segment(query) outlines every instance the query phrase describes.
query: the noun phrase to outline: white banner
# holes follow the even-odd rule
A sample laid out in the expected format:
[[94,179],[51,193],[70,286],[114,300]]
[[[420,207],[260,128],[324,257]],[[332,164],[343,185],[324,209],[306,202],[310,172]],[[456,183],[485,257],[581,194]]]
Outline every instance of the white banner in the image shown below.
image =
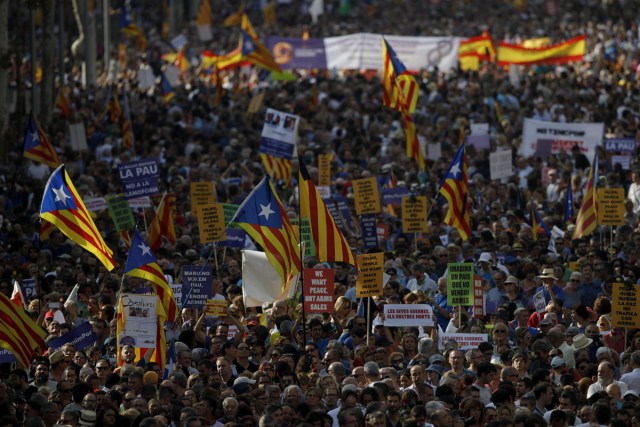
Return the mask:
[[384,327],[425,326],[434,326],[434,318],[431,306],[427,304],[384,304]]
[[[458,60],[457,56],[460,38],[456,37],[426,37],[384,36],[408,70],[432,69],[437,66],[441,72],[446,72],[457,66]],[[383,66],[382,53],[382,35],[370,33],[358,33],[345,36],[324,38],[324,40],[328,69],[370,69],[382,70]]]
[[501,151],[490,153],[490,176],[491,180],[495,180],[512,176],[513,175],[512,156],[512,150],[504,150]]
[[261,136],[262,140],[259,151],[276,157],[290,159],[296,156],[295,144],[297,140],[300,117],[296,115],[283,112],[274,109],[268,108],[266,112],[264,123]]
[[574,145],[578,145],[591,162],[595,153],[595,147],[602,141],[604,128],[604,123],[568,123],[546,122],[526,118],[524,122],[522,143],[518,151],[518,154],[526,157],[534,155],[540,157],[545,158],[550,154],[556,154],[562,151],[569,153]]
[[488,334],[481,334],[459,333],[446,333],[442,334],[439,334],[439,348],[444,349],[448,341],[453,341],[457,343],[459,349],[464,350],[478,347],[480,343],[484,342],[488,342]]
[[294,297],[295,287],[293,284],[297,283],[298,275],[293,278],[288,287],[287,292],[283,292],[281,284],[281,278],[269,262],[264,252],[242,250],[242,258],[243,300],[246,307],[255,307],[260,306],[265,303],[272,303],[277,300],[281,300]]
[[158,319],[156,311],[156,307],[159,302],[157,295],[123,294],[122,299],[125,322],[123,330],[118,337],[121,346],[127,344],[140,348],[156,348],[157,326]]

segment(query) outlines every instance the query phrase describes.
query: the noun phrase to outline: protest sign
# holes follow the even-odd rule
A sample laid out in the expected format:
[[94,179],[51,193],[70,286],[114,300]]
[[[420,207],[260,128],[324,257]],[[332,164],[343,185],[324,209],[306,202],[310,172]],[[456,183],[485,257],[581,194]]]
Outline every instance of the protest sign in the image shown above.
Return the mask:
[[331,160],[333,156],[332,154],[320,154],[318,157],[318,186],[331,186]]
[[306,313],[329,313],[333,312],[334,289],[334,271],[331,269],[314,268],[316,269],[304,269],[304,280],[303,284],[304,302],[304,306]]
[[108,196],[107,201],[109,212],[116,229],[116,231],[131,230],[135,227],[135,220],[128,202],[122,194],[117,194],[119,195]]
[[253,96],[250,101],[247,109],[247,113],[252,114],[256,114],[259,112],[264,100],[265,92],[264,90],[263,90]]
[[209,205],[201,205],[197,212],[199,233],[200,243],[213,243],[226,239],[225,232],[224,211],[221,203],[217,203]]
[[426,156],[428,160],[435,160],[433,161],[440,159],[442,156],[442,152],[440,143],[429,143],[431,144],[427,144],[427,156]]
[[91,197],[84,200],[85,206],[89,212],[95,212],[104,210],[108,208],[107,202],[104,197]]
[[217,318],[218,317],[225,317],[228,313],[228,305],[226,300],[210,299],[207,302],[207,317]]
[[356,298],[378,296],[382,294],[383,280],[383,274],[384,253],[373,253],[371,254],[365,254],[357,255],[357,260],[359,268],[356,280]]
[[142,196],[160,193],[160,189],[158,184],[159,170],[156,160],[138,160],[120,164],[118,166],[119,177],[123,186],[125,198],[128,199],[138,198]]
[[452,306],[468,306],[474,304],[474,263],[449,263],[447,270],[447,285],[448,303]]
[[446,342],[453,341],[457,343],[459,349],[466,350],[479,347],[480,343],[488,341],[488,334],[455,333],[446,333],[442,334],[439,334],[439,348],[445,348]]
[[180,283],[171,283],[170,286],[173,292],[175,300],[176,300],[177,307],[182,310],[182,284]]
[[427,196],[411,196],[402,198],[402,228],[404,233],[418,233],[427,232],[428,228],[427,219]]
[[298,222],[298,218],[292,218],[290,220],[294,233],[299,241],[304,243],[304,257],[315,256],[316,252],[315,243],[314,243],[311,229],[311,225],[309,219],[305,217],[300,219],[300,223]]
[[[473,317],[478,318],[483,318],[486,313],[485,304],[483,285],[481,276],[477,275],[474,275],[474,296],[473,313]],[[492,312],[496,310],[494,309]]]
[[69,133],[72,151],[84,151],[88,150],[88,146],[86,138],[86,133],[85,126],[83,122],[79,122],[77,123],[69,124]]
[[401,206],[403,198],[411,196],[409,189],[405,187],[396,187],[392,188],[383,188],[381,192],[382,204],[387,205]]
[[300,118],[299,116],[268,108],[266,112],[265,119],[262,131],[259,152],[273,156],[288,159],[292,159],[294,156]]
[[[535,155],[546,157],[544,154],[557,154],[563,151],[568,153],[571,152],[572,147],[577,145],[586,156],[590,159],[594,157],[596,147],[600,142],[603,135],[604,127],[604,123],[565,123],[541,121],[525,118],[523,128],[522,143],[518,150],[518,154],[527,157]],[[540,149],[539,145],[547,146],[543,150],[549,153],[543,153]]]
[[509,177],[513,175],[512,154],[512,150],[497,151],[499,152],[490,153],[489,157],[490,163],[490,176],[491,180],[495,180]]
[[533,299],[534,306],[536,310],[537,313],[540,314],[544,315],[544,314],[546,310],[546,300],[544,294],[545,293],[541,290],[534,294]]
[[377,229],[376,222],[376,214],[362,214],[361,217],[362,237],[365,249],[374,249],[378,247]]
[[[234,204],[222,203],[222,205],[224,216],[224,220],[225,226],[228,226],[232,228],[237,226],[234,225],[229,225],[231,220],[235,215],[240,205]],[[238,225],[237,228],[241,228]]]
[[353,181],[353,189],[355,198],[356,210],[356,214],[359,215],[374,213],[378,213],[381,211],[380,200],[377,182],[375,177],[370,177]]
[[203,266],[193,265],[183,265],[181,268],[181,274],[183,286],[182,295],[182,304],[184,308],[202,308],[207,304],[207,300],[212,298],[212,285],[213,281],[212,274],[212,267],[208,265]]
[[121,298],[124,310],[123,315],[125,320],[123,329],[118,337],[118,341],[121,346],[128,344],[140,348],[155,348],[157,337],[157,324],[158,320],[156,308],[159,303],[158,296],[154,295],[123,294]]
[[611,322],[613,326],[618,327],[640,328],[640,310],[638,309],[640,300],[640,285],[627,285],[619,283],[614,283],[612,294],[612,313]]
[[80,325],[72,329],[67,333],[48,341],[47,346],[54,349],[54,351],[61,350],[65,344],[73,344],[76,350],[81,350],[94,344],[98,337],[98,336],[94,331],[90,322],[85,322]]
[[191,210],[192,214],[197,213],[199,206],[212,205],[215,203],[215,187],[214,182],[191,182],[190,187],[191,206]]
[[631,168],[631,164],[633,157],[634,156],[623,154],[621,155],[611,155],[611,165],[615,168],[615,164],[620,164],[623,170],[630,170]]
[[128,200],[129,206],[133,209],[143,209],[147,208],[152,207],[152,205],[151,200],[149,196],[145,196],[143,197],[131,199]]
[[387,327],[434,326],[434,317],[432,307],[428,304],[384,304],[384,326]]
[[383,224],[385,223],[381,224],[377,224],[376,226],[376,230],[377,238],[378,242],[385,242],[390,243],[390,229],[389,224]]
[[604,142],[605,151],[612,153],[625,153],[630,155],[634,154],[636,147],[636,142],[634,138],[607,138]]
[[37,296],[36,283],[36,279],[34,278],[25,278],[27,279],[23,279],[21,284],[21,288],[23,295],[27,300],[27,301],[32,299]]
[[625,215],[624,206],[625,196],[623,188],[602,188],[597,190],[597,199],[598,209],[596,210],[599,224],[613,226],[623,225],[625,222]]
[[469,135],[465,137],[465,142],[467,146],[472,146],[479,150],[482,149],[490,149],[491,146],[490,141],[490,135]]
[[487,123],[471,123],[470,126],[470,131],[471,135],[488,135],[489,133],[489,124]]
[[226,239],[219,242],[219,246],[225,247],[238,248],[245,248],[245,244],[247,237],[246,231],[240,229],[228,228],[225,233]]
[[0,348],[0,363],[13,363],[18,362],[18,360],[15,355],[8,350],[3,348]]

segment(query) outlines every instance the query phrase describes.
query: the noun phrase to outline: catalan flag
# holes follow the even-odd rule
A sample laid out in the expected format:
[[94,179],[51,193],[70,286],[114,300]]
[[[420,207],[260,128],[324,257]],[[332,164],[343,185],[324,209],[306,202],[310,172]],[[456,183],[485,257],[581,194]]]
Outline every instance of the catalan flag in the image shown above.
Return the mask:
[[145,243],[139,233],[135,231],[133,236],[131,245],[125,267],[125,274],[143,279],[148,280],[160,299],[164,310],[167,315],[168,322],[174,322],[178,313],[177,305],[171,288],[168,284],[163,272],[157,262],[155,255],[151,252],[151,248]]
[[174,224],[172,216],[172,211],[170,202],[170,198],[166,192],[165,192],[157,208],[154,213],[151,226],[149,239],[150,241],[150,246],[154,251],[160,248],[162,244],[162,236],[165,236],[171,244],[175,244],[177,240]]
[[263,44],[258,40],[254,40],[248,33],[241,29],[240,41],[239,43],[241,51],[241,57],[247,60],[251,63],[262,68],[275,72],[282,72],[282,70],[275,60],[273,56]]
[[92,253],[101,261],[109,272],[116,266],[111,250],[104,241],[65,169],[61,164],[52,174],[46,184],[40,211],[41,218],[54,224],[64,234],[80,246]]
[[15,305],[7,296],[0,292],[0,347],[5,349],[14,354],[20,363],[25,366],[29,366],[33,358],[46,348],[44,341],[46,335],[45,331],[32,320],[23,309]]
[[175,368],[177,361],[177,357],[175,347],[175,340],[172,339],[169,345],[165,356],[166,360],[164,369],[163,374],[163,380],[168,379]]
[[402,123],[406,139],[406,153],[407,157],[412,158],[416,161],[421,171],[426,170],[426,163],[423,152],[420,146],[414,121],[411,115],[403,112],[402,115]]
[[246,6],[245,6],[244,2],[243,2],[238,10],[233,14],[228,17],[223,21],[223,25],[226,27],[238,25],[242,22],[241,21],[242,17],[245,15]]
[[175,91],[173,87],[164,74],[162,74],[161,81],[161,91],[162,89],[163,102],[166,104],[170,102],[175,96]]
[[548,226],[544,223],[537,210],[532,205],[530,214],[531,218],[531,224],[533,239],[535,241],[537,241],[540,230],[542,230],[544,234],[551,235],[551,231]]
[[564,211],[564,224],[567,224],[571,222],[574,216],[574,212],[573,199],[571,183],[569,182],[567,186]]
[[114,124],[118,124],[122,113],[122,109],[118,100],[117,92],[112,92],[108,102],[107,107],[109,113],[109,117],[110,121]]
[[277,157],[264,153],[260,153],[260,157],[263,165],[267,173],[275,178],[276,180],[285,182],[287,187],[290,186],[292,177],[292,161],[288,159]]
[[574,240],[588,235],[595,231],[597,227],[597,210],[596,185],[598,178],[599,169],[598,162],[598,151],[596,148],[594,158],[591,166],[589,175],[581,206],[576,219],[576,226],[573,237]]
[[65,85],[59,88],[58,93],[56,98],[55,107],[66,119],[71,115],[71,104],[68,98],[67,93],[68,89]]
[[482,35],[466,39],[461,41],[458,50],[458,57],[462,70],[478,70],[480,61],[493,61],[495,57],[495,48],[491,38],[488,32],[484,31]]
[[384,105],[386,106],[411,115],[415,110],[419,92],[419,88],[417,82],[413,76],[409,74],[404,65],[400,60],[395,52],[383,36],[382,42],[383,48],[383,83]]
[[40,241],[44,241],[49,239],[52,232],[55,228],[55,226],[49,222],[44,220],[41,220],[41,225],[39,233],[39,239]]
[[133,37],[137,44],[140,51],[145,51],[148,43],[147,40],[139,26],[136,25],[132,18],[131,11],[130,0],[124,0],[121,10],[120,24],[120,28],[122,32],[129,37]]
[[471,233],[469,217],[470,215],[470,207],[468,201],[467,157],[464,142],[460,147],[449,168],[446,174],[443,178],[439,192],[448,202],[448,209],[444,219],[445,223],[457,229],[460,235],[463,240],[468,240]]
[[276,4],[275,0],[270,0],[264,7],[262,10],[263,14],[264,22],[267,26],[273,27],[277,24],[276,11]]
[[198,26],[211,26],[213,22],[212,17],[212,12],[210,0],[200,0],[200,4],[196,18],[196,22]]
[[564,42],[541,48],[525,48],[521,46],[504,42],[500,42],[498,49],[497,59],[499,65],[517,64],[518,65],[551,65],[582,61],[585,54],[586,46],[586,36],[583,35]]
[[312,236],[316,248],[319,261],[324,262],[326,261],[347,263],[357,268],[357,261],[351,250],[348,243],[339,229],[321,197],[305,166],[303,159],[299,160],[299,192],[300,214],[300,218],[308,218],[310,223]]
[[298,250],[298,243],[285,210],[270,182],[267,175],[252,191],[238,209],[234,217],[230,222],[240,226],[263,248],[269,261],[282,279],[282,287],[285,288],[290,280],[294,278],[301,268],[300,256]]
[[32,112],[26,132],[24,142],[24,149],[23,153],[24,157],[28,158],[37,162],[43,163],[52,168],[58,167],[61,163],[56,152],[40,125],[36,118]]
[[123,109],[121,129],[122,131],[122,141],[124,149],[129,149],[133,148],[134,142],[134,138],[133,131],[131,127],[131,123],[130,112],[127,93],[126,88],[123,93]]

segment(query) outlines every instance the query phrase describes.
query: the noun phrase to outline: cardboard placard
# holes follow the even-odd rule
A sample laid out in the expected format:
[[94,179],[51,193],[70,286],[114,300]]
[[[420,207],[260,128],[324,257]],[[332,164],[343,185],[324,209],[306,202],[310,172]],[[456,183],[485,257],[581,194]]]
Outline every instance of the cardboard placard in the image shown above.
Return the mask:
[[544,294],[545,293],[541,290],[534,294],[533,299],[534,306],[536,310],[537,313],[543,317],[546,310],[546,300]]
[[422,326],[434,326],[434,317],[432,307],[428,304],[384,304],[384,326],[389,327]]
[[359,179],[353,181],[353,189],[355,198],[356,214],[359,215],[374,213],[379,213],[381,210],[380,199],[377,182],[375,177],[371,177],[369,178]]
[[483,285],[481,276],[475,274],[474,279],[474,298],[473,313],[473,317],[480,318],[484,317],[485,313],[485,303]]
[[402,228],[404,233],[422,233],[428,231],[427,214],[427,196],[411,196],[409,197],[403,197],[402,202]]
[[371,254],[365,254],[357,255],[357,260],[359,268],[356,281],[356,298],[378,296],[382,294],[383,282],[383,275],[384,253],[373,253]]
[[323,269],[318,268],[314,269],[304,269],[304,280],[303,284],[304,296],[304,305],[306,313],[331,313],[335,310],[333,309],[334,293],[334,270],[330,269]]
[[462,350],[467,350],[472,348],[476,348],[483,342],[488,342],[488,334],[481,334],[459,333],[447,333],[443,334],[439,334],[439,348],[445,348],[446,343],[450,341],[454,341],[458,344],[458,348]]
[[212,299],[212,267],[208,265],[203,266],[195,265],[183,265],[181,268],[181,275],[183,284],[182,299],[182,306],[185,308],[201,308],[207,305],[207,300]]
[[465,306],[474,305],[474,263],[449,263],[447,270],[447,286],[448,302],[450,306]]
[[318,186],[330,186],[331,182],[331,164],[332,154],[320,154],[318,157]]
[[196,214],[199,207],[205,205],[211,205],[215,203],[215,187],[214,182],[191,182],[190,185],[191,209],[192,214]]
[[510,149],[491,153],[490,154],[489,158],[490,162],[490,176],[491,180],[495,180],[509,177],[513,176],[512,152]]
[[621,327],[640,328],[640,310],[637,308],[640,301],[640,285],[626,285],[619,283],[614,283],[612,294],[612,313],[611,322],[614,327]]
[[378,248],[377,223],[375,214],[363,214],[361,218],[362,238],[366,249],[373,249]]
[[225,232],[224,211],[221,203],[217,203],[209,205],[201,205],[197,212],[200,243],[212,243],[226,239]]
[[109,196],[107,199],[108,209],[117,232],[125,230],[132,230],[135,226],[135,220],[131,209],[128,202],[123,195],[119,194],[120,195]]
[[614,226],[623,225],[624,223],[624,205],[625,197],[623,188],[606,188],[597,190],[597,197],[598,207],[597,211],[598,223],[602,225]]

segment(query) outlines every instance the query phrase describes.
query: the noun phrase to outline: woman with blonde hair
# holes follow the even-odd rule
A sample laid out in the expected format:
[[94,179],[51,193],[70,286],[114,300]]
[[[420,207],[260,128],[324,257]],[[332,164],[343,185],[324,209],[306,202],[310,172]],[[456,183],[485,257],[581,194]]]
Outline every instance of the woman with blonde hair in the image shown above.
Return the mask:
[[347,320],[355,315],[353,311],[353,305],[351,301],[347,298],[343,296],[339,296],[334,305],[334,310],[338,318],[344,327],[347,321]]

